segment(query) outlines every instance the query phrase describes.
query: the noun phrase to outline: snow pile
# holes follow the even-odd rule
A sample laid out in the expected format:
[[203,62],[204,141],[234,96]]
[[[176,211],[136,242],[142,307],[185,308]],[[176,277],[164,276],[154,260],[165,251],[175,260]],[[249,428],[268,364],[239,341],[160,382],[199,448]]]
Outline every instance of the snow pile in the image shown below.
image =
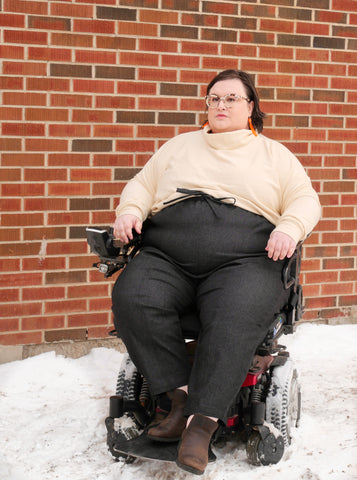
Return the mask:
[[[5,480],[148,480],[189,480],[197,477],[178,469],[174,464],[165,464],[155,461],[138,460],[133,464],[115,463],[107,450],[104,420],[108,413],[109,396],[114,394],[117,375],[123,355],[113,349],[98,348],[80,359],[65,358],[50,352],[21,361],[0,365],[0,479]],[[293,336],[284,337],[282,343],[287,345],[298,371],[302,388],[303,406],[300,428],[295,431],[292,444],[279,464],[266,467],[256,467],[248,464],[244,444],[229,444],[222,449],[216,449],[217,461],[207,467],[203,480],[287,480],[351,480],[357,478],[355,437],[357,423],[356,400],[352,394],[356,393],[357,341],[357,325],[328,326],[324,325],[301,324]]]

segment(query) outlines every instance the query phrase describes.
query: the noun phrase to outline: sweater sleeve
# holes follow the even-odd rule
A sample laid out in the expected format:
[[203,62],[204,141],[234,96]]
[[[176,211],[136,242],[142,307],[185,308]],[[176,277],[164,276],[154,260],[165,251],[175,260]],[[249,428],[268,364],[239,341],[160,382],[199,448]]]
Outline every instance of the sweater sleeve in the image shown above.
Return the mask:
[[279,221],[277,223],[275,230],[288,234],[297,242],[306,238],[316,225],[321,217],[321,208],[318,196],[316,192],[312,187],[310,179],[307,175],[303,167],[295,156],[287,149],[283,148],[278,162],[283,166],[280,172],[281,196],[281,208]]

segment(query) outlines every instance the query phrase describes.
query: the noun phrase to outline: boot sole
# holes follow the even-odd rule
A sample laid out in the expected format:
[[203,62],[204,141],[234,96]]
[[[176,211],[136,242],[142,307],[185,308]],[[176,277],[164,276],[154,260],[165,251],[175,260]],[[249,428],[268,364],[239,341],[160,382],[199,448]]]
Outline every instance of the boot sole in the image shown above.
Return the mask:
[[176,461],[176,465],[180,468],[190,473],[197,475],[201,475],[205,472],[200,470],[194,468],[194,467],[189,466],[178,461]]

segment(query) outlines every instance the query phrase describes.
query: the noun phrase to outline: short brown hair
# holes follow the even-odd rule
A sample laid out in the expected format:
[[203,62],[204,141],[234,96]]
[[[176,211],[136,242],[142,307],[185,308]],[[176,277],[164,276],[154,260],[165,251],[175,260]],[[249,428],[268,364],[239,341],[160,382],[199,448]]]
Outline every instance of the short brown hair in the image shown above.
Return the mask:
[[245,88],[247,97],[249,98],[249,100],[254,102],[254,106],[252,111],[251,120],[254,127],[260,134],[263,129],[263,120],[266,116],[265,113],[260,110],[259,103],[259,97],[255,87],[253,78],[247,73],[243,71],[239,70],[225,70],[221,72],[213,78],[207,87],[207,96],[212,88],[217,82],[225,80],[236,79],[240,80],[243,84]]

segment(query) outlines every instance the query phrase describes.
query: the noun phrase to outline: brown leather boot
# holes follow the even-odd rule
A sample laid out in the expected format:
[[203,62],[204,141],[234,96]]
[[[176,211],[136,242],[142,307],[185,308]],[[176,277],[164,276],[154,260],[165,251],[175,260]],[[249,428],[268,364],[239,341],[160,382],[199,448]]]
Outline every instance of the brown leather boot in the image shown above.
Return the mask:
[[153,440],[164,442],[174,442],[180,440],[182,432],[185,428],[187,420],[183,413],[187,397],[187,393],[182,390],[176,389],[166,393],[171,402],[171,410],[167,417],[158,425],[148,430],[148,437]]
[[211,419],[200,414],[195,414],[190,423],[183,433],[178,452],[176,463],[179,467],[191,473],[199,475],[203,474],[208,462],[208,451],[210,442],[213,434],[218,427],[218,423]]

